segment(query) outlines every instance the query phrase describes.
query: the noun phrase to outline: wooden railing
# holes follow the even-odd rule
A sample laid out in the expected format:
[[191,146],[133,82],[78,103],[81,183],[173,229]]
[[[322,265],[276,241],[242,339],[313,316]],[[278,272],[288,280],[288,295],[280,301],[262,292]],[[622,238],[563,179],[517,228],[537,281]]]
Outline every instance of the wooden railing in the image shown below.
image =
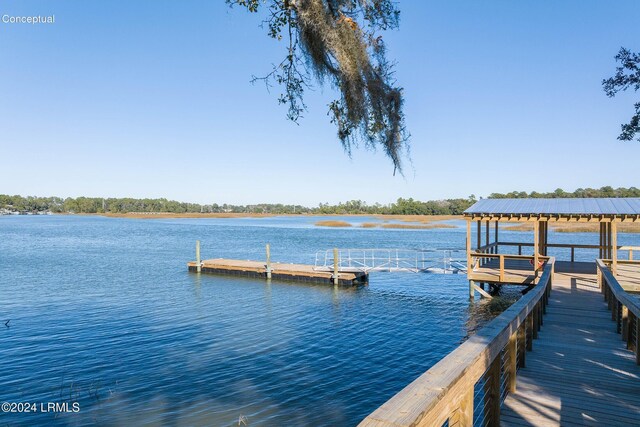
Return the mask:
[[[604,246],[597,245],[581,244],[571,244],[551,243],[547,243],[544,247],[551,248],[569,248],[571,251],[571,257],[570,255],[571,262],[575,262],[575,249],[597,249],[604,248]],[[497,242],[496,245],[499,246],[518,246],[518,254],[521,255],[523,247],[532,247],[535,245],[533,243],[511,242]]]
[[[627,348],[635,352],[636,356],[636,363],[640,365],[640,299],[627,293],[622,287],[607,265],[605,260],[597,260],[597,273],[598,283],[606,301],[609,309],[612,313],[612,318],[616,323],[616,331],[622,335],[623,341],[627,342]],[[617,261],[627,264],[640,265],[639,261]]]
[[640,247],[636,246],[622,246],[617,249],[620,251],[628,251],[628,260],[633,260],[633,255],[634,251],[640,251]]
[[[471,278],[473,270],[484,265],[492,259],[498,259],[499,281],[501,282],[505,282],[505,260],[528,260],[531,264],[531,273],[534,274],[539,270],[541,266],[535,266],[535,256],[531,255],[494,254],[478,252],[473,252],[469,254],[469,258],[471,261],[471,268],[468,269]],[[538,262],[542,264],[543,262],[548,261],[550,257],[539,255],[538,258]]]
[[[364,419],[359,425],[363,427],[439,426],[448,421],[450,425],[472,426],[475,418],[482,425],[499,426],[500,406],[506,394],[515,390],[517,369],[525,365],[526,351],[532,349],[532,339],[537,338],[550,293],[555,259],[551,258],[545,267],[537,285],[519,300],[447,356]],[[479,407],[480,411],[474,414],[474,407]]]

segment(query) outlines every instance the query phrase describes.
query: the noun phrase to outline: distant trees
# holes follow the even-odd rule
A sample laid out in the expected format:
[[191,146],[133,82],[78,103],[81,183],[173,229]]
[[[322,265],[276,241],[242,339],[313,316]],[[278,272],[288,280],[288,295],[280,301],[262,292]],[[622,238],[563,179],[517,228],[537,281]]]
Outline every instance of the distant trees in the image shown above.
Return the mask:
[[599,189],[585,188],[579,188],[573,192],[566,192],[559,188],[552,192],[546,193],[532,192],[528,194],[524,192],[496,193],[490,194],[488,198],[573,198],[584,198],[607,197],[640,197],[640,189],[635,187],[623,188],[619,188],[615,189],[610,186],[604,186]]
[[396,203],[385,205],[377,203],[370,205],[361,200],[353,200],[333,205],[326,203],[320,203],[318,207],[312,208],[299,205],[283,204],[259,204],[245,205],[215,204],[205,205],[190,203],[185,203],[164,199],[104,198],[95,198],[83,197],[62,199],[58,197],[29,197],[0,195],[0,208],[16,211],[38,212],[49,211],[60,213],[127,213],[132,212],[157,213],[161,212],[174,213],[247,213],[270,214],[391,214],[414,215],[437,215],[460,214],[475,201],[474,197],[467,199],[450,199],[446,200],[421,202],[416,200],[399,198]]
[[[369,204],[361,200],[352,200],[334,205],[327,203],[320,203],[318,207],[307,207],[299,205],[266,203],[246,205],[185,203],[166,199],[101,198],[80,197],[76,198],[8,196],[0,194],[0,210],[36,212],[51,211],[57,213],[165,213],[246,213],[269,214],[353,214],[424,215],[460,215],[477,200],[474,194],[466,198],[421,201],[410,198],[398,198],[395,203],[383,205],[379,203]],[[580,188],[571,193],[560,189],[548,193],[530,192],[491,193],[488,198],[559,198],[620,197],[640,197],[640,189],[635,187],[615,189],[609,185],[598,189]]]
[[[621,63],[616,69],[616,75],[602,81],[604,91],[609,97],[613,97],[619,92],[632,88],[637,92],[640,88],[640,53],[634,53],[622,47],[619,52],[615,57],[616,62]],[[630,119],[629,123],[621,125],[622,130],[617,139],[631,142],[637,134],[637,140],[640,141],[640,102],[634,104],[635,112]]]

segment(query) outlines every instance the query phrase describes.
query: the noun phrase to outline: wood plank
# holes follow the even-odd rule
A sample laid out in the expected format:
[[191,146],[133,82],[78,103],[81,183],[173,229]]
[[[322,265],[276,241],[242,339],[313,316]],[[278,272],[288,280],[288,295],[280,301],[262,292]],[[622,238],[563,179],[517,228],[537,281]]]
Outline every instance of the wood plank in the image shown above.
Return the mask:
[[502,425],[527,426],[606,425],[640,425],[640,368],[634,363],[635,355],[627,349],[619,334],[595,281],[595,276],[569,275],[562,277],[555,275],[552,296],[547,307],[547,313],[534,350],[528,354],[526,367],[518,371],[516,390],[506,398],[502,412]]

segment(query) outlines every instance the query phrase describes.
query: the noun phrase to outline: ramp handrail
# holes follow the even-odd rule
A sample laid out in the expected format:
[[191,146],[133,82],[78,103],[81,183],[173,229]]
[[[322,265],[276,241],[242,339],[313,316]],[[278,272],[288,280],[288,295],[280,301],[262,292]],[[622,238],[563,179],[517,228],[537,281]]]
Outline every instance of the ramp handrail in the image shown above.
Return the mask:
[[[466,272],[466,259],[464,255],[464,250],[452,249],[384,249],[376,248],[370,249],[349,248],[345,249],[338,249],[338,271],[361,271],[365,272],[376,271],[402,271],[419,272],[423,271],[440,272]],[[334,271],[334,249],[316,252],[314,270]]]

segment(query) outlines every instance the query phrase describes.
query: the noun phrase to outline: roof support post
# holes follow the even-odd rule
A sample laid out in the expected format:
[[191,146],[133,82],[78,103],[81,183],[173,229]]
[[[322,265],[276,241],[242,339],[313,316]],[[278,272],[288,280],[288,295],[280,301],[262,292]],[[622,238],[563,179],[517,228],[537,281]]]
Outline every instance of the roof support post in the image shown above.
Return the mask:
[[615,277],[617,270],[617,219],[614,218],[611,223],[611,236],[612,258],[612,272]]
[[489,245],[490,234],[489,230],[490,222],[491,221],[487,220],[485,230],[485,245]]
[[467,219],[467,225],[466,242],[467,264],[467,277],[470,278],[471,276],[472,269],[471,246],[471,219]]
[[603,257],[603,225],[604,225],[600,220],[599,225],[599,259],[602,259]]
[[539,221],[537,218],[534,222],[534,271],[536,276],[537,276],[538,268],[539,246]]
[[606,247],[607,245],[607,252],[606,256],[608,260],[612,258],[612,226],[611,222],[607,222],[607,231],[606,236],[607,242]]

